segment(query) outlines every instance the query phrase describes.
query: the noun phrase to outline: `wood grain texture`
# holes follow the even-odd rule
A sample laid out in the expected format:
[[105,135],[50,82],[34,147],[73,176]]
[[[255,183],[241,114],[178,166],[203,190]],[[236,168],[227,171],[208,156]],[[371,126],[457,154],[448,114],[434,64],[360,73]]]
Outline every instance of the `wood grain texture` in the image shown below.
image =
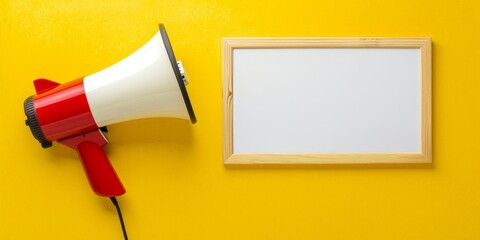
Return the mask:
[[[241,165],[256,164],[364,164],[432,163],[432,118],[431,87],[432,83],[431,68],[431,39],[424,37],[419,38],[224,38],[222,43],[223,79],[223,158],[225,164],[237,164]],[[335,154],[327,153],[303,154],[305,153],[291,154],[235,154],[233,148],[233,119],[232,98],[234,93],[232,88],[233,84],[233,49],[266,49],[271,48],[416,48],[420,49],[421,57],[421,152],[417,153],[341,153]]]
[[224,39],[222,44],[223,44],[222,60],[223,64],[223,73],[222,71],[223,85],[222,87],[223,91],[222,93],[223,103],[223,157],[224,161],[232,156],[233,152],[233,145],[232,112],[232,98],[233,94],[232,87],[233,74],[232,70],[233,52],[233,47],[230,40]]

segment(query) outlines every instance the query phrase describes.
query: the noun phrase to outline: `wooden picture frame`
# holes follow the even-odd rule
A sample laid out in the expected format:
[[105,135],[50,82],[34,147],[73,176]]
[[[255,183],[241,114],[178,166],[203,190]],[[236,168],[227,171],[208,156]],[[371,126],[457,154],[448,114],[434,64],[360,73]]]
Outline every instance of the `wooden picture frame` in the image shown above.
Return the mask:
[[[431,38],[223,38],[223,158],[225,164],[366,164],[389,163],[432,163],[431,114]],[[248,123],[241,126],[235,135],[234,129],[244,118],[264,114],[262,110],[247,104],[243,108],[247,110],[237,111],[233,102],[234,96],[237,96],[238,105],[242,102],[239,91],[244,91],[246,96],[258,94],[249,92],[260,87],[255,83],[250,85],[234,87],[236,79],[242,71],[247,75],[253,71],[247,69],[264,69],[260,66],[251,66],[247,64],[257,65],[265,64],[263,67],[277,69],[272,65],[274,61],[253,61],[272,54],[282,57],[283,50],[290,50],[296,56],[319,49],[315,56],[322,55],[325,48],[333,54],[338,51],[341,58],[344,50],[352,50],[352,58],[356,58],[355,49],[361,49],[362,53],[356,62],[368,62],[370,58],[361,58],[365,55],[369,56],[370,52],[375,53],[375,49],[385,52],[384,57],[392,56],[403,51],[396,51],[412,49],[418,52],[418,61],[411,57],[416,64],[410,64],[408,59],[404,60],[406,66],[412,66],[412,73],[408,76],[414,76],[413,85],[418,84],[418,88],[404,87],[405,94],[401,96],[405,100],[392,99],[393,104],[402,104],[409,101],[410,97],[405,96],[418,96],[418,117],[417,110],[411,110],[411,106],[417,109],[417,105],[407,104],[403,107],[406,113],[413,113],[414,117],[406,116],[412,129],[418,126],[418,130],[412,130],[412,142],[418,142],[418,149],[414,151],[406,150],[396,151],[390,151],[388,147],[381,151],[375,151],[365,150],[360,147],[353,146],[351,151],[294,151],[287,152],[277,151],[249,150],[235,151],[235,143],[240,141],[236,136],[248,129]],[[265,87],[262,91],[273,96],[266,96],[267,99],[274,99],[276,83]],[[264,119],[266,123],[281,120],[283,116],[272,116],[272,119]],[[256,132],[252,132],[249,139],[241,141],[247,142],[257,139]],[[290,134],[300,124],[284,124],[287,128],[291,125]],[[403,84],[401,80],[388,85],[381,85],[387,88],[393,84]],[[392,137],[382,136],[386,141],[397,136],[392,133]],[[396,149],[394,140],[389,148]],[[391,67],[395,69],[395,62],[393,58]],[[407,137],[403,142],[408,146],[409,142]],[[234,112],[241,115],[234,119]],[[381,109],[375,115],[382,116]],[[418,79],[416,73],[417,65],[419,69]],[[329,100],[335,107],[336,101]],[[266,59],[274,60],[278,57],[271,57]],[[387,51],[395,50],[393,55]],[[342,141],[338,141],[337,145],[342,145]],[[303,49],[296,54],[296,49]],[[264,79],[256,79],[257,83]],[[293,83],[293,87],[297,87],[297,83]],[[340,72],[350,72],[344,69]],[[243,81],[249,77],[242,77]],[[347,95],[341,99],[348,99]],[[333,132],[329,137],[335,136]],[[262,130],[262,125],[257,128]],[[409,89],[413,89],[410,95]],[[297,109],[294,105],[291,109]],[[341,125],[337,129],[343,129]],[[240,150],[240,144],[236,147]],[[341,148],[344,146],[332,146],[337,147]],[[315,125],[309,127],[314,129]],[[247,96],[242,99],[249,99]],[[239,56],[243,56],[242,61]],[[306,60],[305,64],[310,64]],[[324,142],[329,142],[327,138]],[[420,136],[416,135],[417,131]]]

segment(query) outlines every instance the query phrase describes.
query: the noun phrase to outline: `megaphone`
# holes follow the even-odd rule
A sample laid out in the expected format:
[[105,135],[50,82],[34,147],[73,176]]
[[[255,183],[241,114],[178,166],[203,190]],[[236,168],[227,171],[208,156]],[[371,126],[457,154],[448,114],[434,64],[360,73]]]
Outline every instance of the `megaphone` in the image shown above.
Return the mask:
[[103,133],[108,125],[130,120],[161,117],[186,119],[195,124],[196,118],[185,86],[188,81],[181,62],[177,62],[164,26],[160,23],[159,30],[154,37],[138,50],[123,60],[99,72],[62,84],[44,79],[38,79],[34,81],[36,94],[27,98],[24,103],[24,110],[27,118],[26,123],[29,127],[33,135],[40,143],[43,148],[51,147],[54,140],[71,148],[78,152],[91,187],[96,194],[106,197],[115,197],[125,193],[125,189],[104,152],[103,148],[108,142]]

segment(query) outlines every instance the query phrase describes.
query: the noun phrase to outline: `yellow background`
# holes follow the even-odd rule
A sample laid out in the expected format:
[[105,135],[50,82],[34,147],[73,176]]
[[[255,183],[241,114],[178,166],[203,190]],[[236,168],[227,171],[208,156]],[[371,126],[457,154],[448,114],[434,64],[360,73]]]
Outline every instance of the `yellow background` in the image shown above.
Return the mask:
[[[23,100],[34,93],[32,80],[42,77],[64,82],[98,71],[118,61],[134,51],[156,33],[158,23],[164,22],[178,58],[182,60],[191,81],[188,89],[198,120],[196,126],[180,120],[162,119],[139,120],[110,126],[108,155],[127,189],[127,194],[119,198],[130,239],[447,239],[480,239],[480,2],[476,0],[450,1],[437,0],[369,1],[345,0],[326,1],[308,0],[285,1],[189,0],[126,1],[28,1],[8,0],[0,4],[0,239],[122,239],[116,211],[108,200],[94,195],[88,185],[76,153],[58,144],[49,149],[43,150],[24,124]],[[433,145],[434,165],[425,167],[400,166],[390,167],[346,167],[275,169],[229,169],[222,164],[221,95],[221,38],[244,36],[390,36],[394,37],[429,36],[433,38]]]

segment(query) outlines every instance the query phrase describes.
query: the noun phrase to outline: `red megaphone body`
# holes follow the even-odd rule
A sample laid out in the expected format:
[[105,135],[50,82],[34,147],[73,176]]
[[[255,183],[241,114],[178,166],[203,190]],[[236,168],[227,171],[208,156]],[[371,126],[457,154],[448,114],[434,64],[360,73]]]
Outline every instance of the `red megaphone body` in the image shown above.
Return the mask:
[[34,81],[36,94],[27,98],[24,103],[25,114],[27,118],[26,122],[35,138],[40,142],[43,148],[51,147],[54,140],[77,151],[81,159],[89,182],[94,192],[100,196],[109,197],[119,196],[125,193],[125,189],[104,152],[103,148],[108,142],[103,133],[106,125],[130,120],[155,117],[170,117],[190,120],[194,124],[196,120],[185,86],[186,77],[180,62],[176,61],[173,51],[164,27],[160,24],[160,30],[153,38],[137,51],[123,60],[97,73],[63,84],[44,79],[38,79]]

